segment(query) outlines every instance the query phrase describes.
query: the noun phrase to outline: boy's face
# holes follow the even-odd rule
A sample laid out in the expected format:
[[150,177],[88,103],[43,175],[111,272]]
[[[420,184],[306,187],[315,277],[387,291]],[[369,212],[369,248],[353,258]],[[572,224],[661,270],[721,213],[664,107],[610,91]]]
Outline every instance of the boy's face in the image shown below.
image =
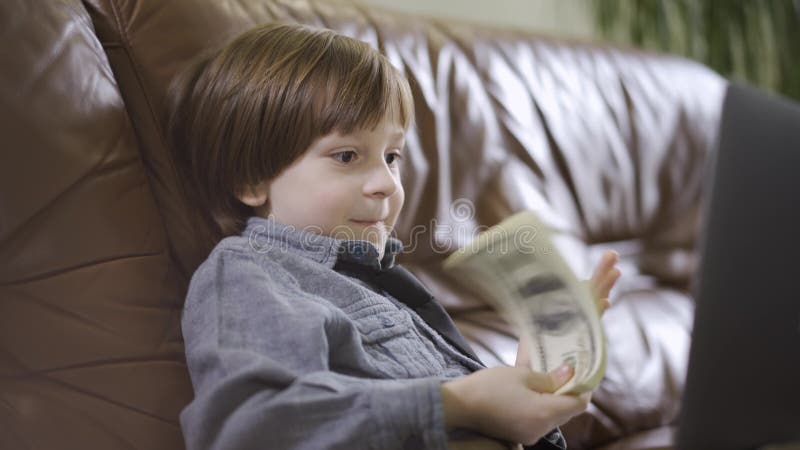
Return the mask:
[[395,224],[404,201],[404,194],[399,173],[400,159],[403,155],[405,131],[401,126],[389,121],[383,121],[372,130],[360,130],[344,135],[334,132],[315,140],[302,156],[274,178],[239,197],[243,202],[256,208],[257,213],[265,217],[270,214],[279,222],[316,233],[343,239],[358,239],[372,242],[382,258],[386,241]]

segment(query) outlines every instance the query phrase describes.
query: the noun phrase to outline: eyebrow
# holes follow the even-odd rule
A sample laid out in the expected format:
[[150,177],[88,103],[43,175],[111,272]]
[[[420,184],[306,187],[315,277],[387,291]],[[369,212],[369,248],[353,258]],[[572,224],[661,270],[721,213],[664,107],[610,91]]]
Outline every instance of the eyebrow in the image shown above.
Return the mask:
[[[323,138],[323,142],[319,142],[315,145],[320,145],[319,151],[324,152],[328,150],[331,143],[323,143],[325,141],[331,140],[335,142],[340,139],[348,139],[344,136],[335,137],[331,137],[325,136]],[[398,130],[391,133],[389,137],[391,141],[405,141],[406,136],[407,132],[403,130]]]

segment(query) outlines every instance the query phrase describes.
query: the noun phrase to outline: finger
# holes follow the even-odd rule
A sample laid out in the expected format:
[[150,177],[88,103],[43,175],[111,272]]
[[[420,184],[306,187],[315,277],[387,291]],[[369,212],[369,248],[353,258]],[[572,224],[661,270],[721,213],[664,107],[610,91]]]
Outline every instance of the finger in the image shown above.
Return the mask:
[[552,393],[557,389],[553,380],[548,374],[532,371],[531,371],[526,375],[525,382],[526,387],[534,391],[541,393]]
[[530,368],[530,355],[527,346],[527,342],[524,338],[520,338],[515,363],[515,367]]
[[619,255],[616,251],[612,250],[608,250],[604,252],[593,274],[592,279],[599,278],[599,276],[606,272],[618,262]]
[[618,262],[618,254],[614,251],[608,251],[604,253],[589,282],[589,286],[593,295],[596,297],[605,297],[602,291],[604,282],[609,274],[614,269],[614,265]]
[[609,298],[598,298],[597,301],[596,305],[598,313],[598,314],[602,315],[610,306],[610,302]]
[[550,393],[554,392],[567,382],[574,375],[574,369],[566,363],[548,373],[544,373],[533,371],[529,372],[526,379],[526,386],[535,391],[542,393]]
[[601,298],[608,297],[611,290],[614,285],[621,275],[621,271],[617,268],[613,268],[605,274],[603,279],[598,283],[597,290],[597,296]]

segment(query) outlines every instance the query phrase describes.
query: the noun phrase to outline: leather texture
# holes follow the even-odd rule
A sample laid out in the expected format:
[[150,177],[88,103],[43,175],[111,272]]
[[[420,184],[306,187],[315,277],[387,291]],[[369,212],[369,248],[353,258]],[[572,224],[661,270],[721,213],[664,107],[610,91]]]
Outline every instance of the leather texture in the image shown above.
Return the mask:
[[262,0],[65,0],[57,2],[0,1],[0,129],[4,137],[0,175],[0,448],[176,449],[182,445],[177,415],[192,395],[182,353],[178,316],[189,277],[215,243],[201,240],[198,222],[180,195],[165,149],[163,133],[164,95],[170,79],[196,54],[262,22],[281,20],[328,27],[378,46],[410,79],[417,113],[402,169],[406,200],[396,234],[408,249],[398,260],[421,280],[445,306],[480,358],[489,365],[514,364],[516,335],[484,301],[459,288],[439,269],[443,259],[478,231],[515,212],[532,208],[554,231],[558,248],[579,276],[587,277],[604,249],[619,250],[623,275],[612,293],[612,306],[603,318],[608,340],[608,370],[587,411],[562,427],[571,448],[644,448],[669,444],[683,386],[693,313],[690,291],[697,250],[699,216],[707,164],[713,151],[726,81],[702,65],[671,56],[398,14],[347,3]]

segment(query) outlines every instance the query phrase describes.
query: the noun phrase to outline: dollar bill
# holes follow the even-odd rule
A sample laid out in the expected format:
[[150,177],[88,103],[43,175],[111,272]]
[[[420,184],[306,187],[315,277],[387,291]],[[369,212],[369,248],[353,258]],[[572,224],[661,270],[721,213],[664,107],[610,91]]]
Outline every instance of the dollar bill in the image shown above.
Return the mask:
[[522,211],[479,234],[473,241],[445,259],[443,268],[466,287],[491,303],[507,321],[515,327],[530,352],[531,368],[536,371],[547,372],[565,363],[574,366],[574,377],[558,390],[558,394],[576,394],[592,390],[598,385],[605,372],[605,339],[596,305],[587,284],[579,280],[555,249],[548,230],[532,211]]

